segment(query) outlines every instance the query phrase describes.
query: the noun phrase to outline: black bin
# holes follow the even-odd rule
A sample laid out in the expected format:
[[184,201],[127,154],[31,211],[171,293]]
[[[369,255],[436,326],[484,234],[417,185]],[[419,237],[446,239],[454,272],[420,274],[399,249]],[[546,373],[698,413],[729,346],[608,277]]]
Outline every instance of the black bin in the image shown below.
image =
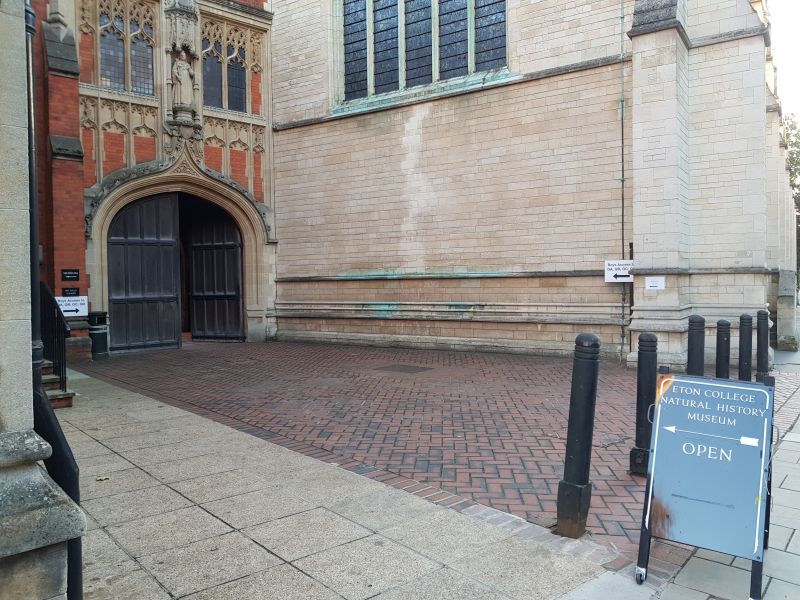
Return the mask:
[[104,311],[92,311],[88,313],[89,334],[91,342],[91,352],[93,360],[101,360],[109,357],[108,342],[108,314]]

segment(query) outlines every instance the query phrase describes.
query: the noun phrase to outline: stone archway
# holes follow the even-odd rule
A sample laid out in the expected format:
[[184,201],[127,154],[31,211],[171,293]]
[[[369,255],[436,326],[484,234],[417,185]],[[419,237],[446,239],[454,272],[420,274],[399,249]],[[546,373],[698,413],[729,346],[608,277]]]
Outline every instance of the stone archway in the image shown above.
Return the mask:
[[240,185],[209,169],[198,167],[185,153],[172,164],[155,161],[116,173],[89,189],[86,195],[87,271],[90,277],[89,299],[93,310],[108,310],[108,259],[107,242],[109,229],[114,218],[123,208],[133,202],[154,195],[176,192],[190,194],[218,206],[226,211],[236,223],[242,237],[243,289],[247,341],[261,341],[275,334],[274,299],[274,245],[268,243],[271,217],[271,213],[268,208],[255,202]]

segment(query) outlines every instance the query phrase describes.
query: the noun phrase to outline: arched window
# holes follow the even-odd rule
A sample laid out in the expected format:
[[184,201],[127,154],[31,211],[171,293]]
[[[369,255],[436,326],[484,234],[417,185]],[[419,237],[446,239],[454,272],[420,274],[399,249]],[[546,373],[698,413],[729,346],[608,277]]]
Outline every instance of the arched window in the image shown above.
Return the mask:
[[125,90],[124,22],[118,15],[112,21],[108,13],[101,13],[99,21],[100,27],[100,85],[115,90]]
[[246,86],[247,72],[245,64],[245,52],[243,48],[240,48],[235,52],[233,46],[228,45],[228,52],[227,77],[228,109],[233,111],[246,112]]
[[150,95],[154,95],[153,58],[153,30],[151,25],[146,24],[141,29],[137,20],[133,18],[130,22],[130,31],[131,35],[130,42],[131,86],[131,92]]
[[222,58],[221,43],[217,41],[212,42],[208,39],[204,38],[202,42],[203,66],[203,99],[204,105],[220,108],[223,108],[222,79]]
[[150,95],[154,95],[154,71],[153,50],[154,46],[153,11],[148,4],[140,2],[127,3],[119,1],[111,3],[104,0],[100,2],[99,17],[100,42],[99,47],[99,84],[103,87],[119,91],[130,91],[136,93]]

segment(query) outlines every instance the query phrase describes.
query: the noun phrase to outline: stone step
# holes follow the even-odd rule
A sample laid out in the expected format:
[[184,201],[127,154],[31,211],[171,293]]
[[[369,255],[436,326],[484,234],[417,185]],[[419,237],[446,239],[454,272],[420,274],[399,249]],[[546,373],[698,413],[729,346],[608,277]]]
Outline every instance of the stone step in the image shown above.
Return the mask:
[[60,380],[58,376],[51,373],[50,374],[46,374],[42,373],[42,384],[45,390],[56,390],[60,389]]
[[42,375],[48,375],[53,374],[53,365],[52,361],[46,360],[44,360],[42,367]]
[[73,403],[74,392],[67,390],[69,391],[64,392],[58,389],[54,390],[46,390],[47,396],[53,409],[72,407]]

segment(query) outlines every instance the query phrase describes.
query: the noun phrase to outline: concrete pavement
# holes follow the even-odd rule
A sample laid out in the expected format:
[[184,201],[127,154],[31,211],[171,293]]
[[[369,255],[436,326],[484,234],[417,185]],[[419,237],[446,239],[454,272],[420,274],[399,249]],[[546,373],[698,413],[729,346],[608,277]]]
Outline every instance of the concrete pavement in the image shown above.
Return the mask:
[[[670,571],[671,562],[653,558],[651,572],[663,567],[668,584],[654,576],[646,586],[635,586],[630,565],[619,572],[602,567],[618,564],[615,550],[588,539],[574,541],[554,536],[546,529],[480,504],[457,512],[380,483],[133,392],[73,372],[70,385],[78,392],[74,408],[57,411],[81,467],[83,506],[89,516],[90,530],[84,539],[86,599],[142,600],[176,598],[211,600],[234,598],[297,600],[361,599],[400,600],[607,600],[696,600],[748,598],[749,563],[714,553],[673,547],[687,559],[679,572]],[[800,428],[787,433],[776,456],[772,546],[765,563],[766,600],[800,599],[800,463]]]

